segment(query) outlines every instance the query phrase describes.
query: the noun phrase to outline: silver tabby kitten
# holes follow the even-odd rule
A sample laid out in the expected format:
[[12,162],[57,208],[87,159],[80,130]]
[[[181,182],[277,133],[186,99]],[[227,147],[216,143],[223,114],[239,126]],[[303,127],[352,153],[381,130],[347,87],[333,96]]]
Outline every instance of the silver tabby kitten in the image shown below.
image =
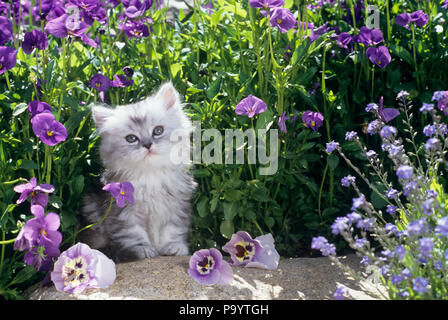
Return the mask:
[[[187,255],[189,251],[187,240],[190,223],[190,198],[197,184],[188,173],[190,154],[190,136],[192,129],[191,121],[182,109],[178,93],[170,82],[161,87],[157,93],[138,103],[124,106],[119,106],[114,109],[98,106],[93,107],[92,114],[101,136],[100,156],[105,168],[101,183],[130,181],[134,187],[134,204],[128,204],[122,209],[113,204],[109,216],[100,224],[81,233],[80,240],[94,248],[100,250],[117,262],[133,261],[160,255]],[[103,217],[108,207],[111,194],[98,188],[98,192],[89,194],[84,198],[81,217],[85,225],[96,222]]]

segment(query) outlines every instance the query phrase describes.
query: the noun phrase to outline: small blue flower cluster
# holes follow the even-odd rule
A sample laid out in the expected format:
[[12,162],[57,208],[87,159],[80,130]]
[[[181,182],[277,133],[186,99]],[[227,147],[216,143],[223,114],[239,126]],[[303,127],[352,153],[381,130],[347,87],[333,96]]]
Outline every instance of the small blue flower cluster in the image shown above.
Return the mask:
[[[448,218],[447,199],[440,181],[438,171],[441,164],[448,165],[444,157],[448,140],[446,124],[442,123],[438,110],[445,112],[448,106],[447,91],[434,92],[433,101],[438,102],[437,109],[431,103],[424,103],[419,110],[433,121],[422,130],[427,139],[420,147],[414,141],[416,135],[410,123],[412,103],[408,93],[402,90],[397,97],[399,109],[389,108],[383,109],[381,100],[379,106],[374,103],[368,104],[366,111],[375,113],[376,117],[367,127],[367,132],[371,135],[379,134],[382,141],[381,148],[392,162],[399,186],[394,186],[384,168],[377,153],[363,146],[356,132],[347,132],[344,138],[348,141],[355,141],[377,176],[383,185],[383,189],[378,189],[378,185],[370,182],[352,162],[348,160],[338,142],[332,141],[327,144],[326,152],[331,153],[336,150],[339,154],[373,191],[387,203],[382,211],[374,207],[359,190],[354,176],[348,175],[341,179],[341,186],[346,187],[352,186],[358,195],[352,199],[351,213],[337,218],[331,226],[332,233],[343,237],[348,243],[362,258],[361,263],[377,272],[391,299],[447,299],[446,278],[448,271]],[[325,256],[337,261],[335,246],[323,236],[313,238],[311,247],[320,251]],[[405,146],[399,135],[398,129],[387,123],[400,115],[403,116],[403,121],[410,135]],[[379,253],[370,243],[371,238],[383,246]],[[347,291],[340,287],[335,294],[335,298],[341,299]],[[409,147],[413,149],[411,153],[405,150]],[[384,208],[387,215],[383,215]]]

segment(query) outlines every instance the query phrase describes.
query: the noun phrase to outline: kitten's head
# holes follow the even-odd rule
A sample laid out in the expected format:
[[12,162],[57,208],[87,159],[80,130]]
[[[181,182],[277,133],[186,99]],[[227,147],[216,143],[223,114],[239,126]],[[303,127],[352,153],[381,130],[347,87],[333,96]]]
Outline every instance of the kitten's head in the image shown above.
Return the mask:
[[[191,122],[182,109],[178,93],[170,82],[161,86],[157,93],[135,104],[119,106],[114,109],[101,106],[93,106],[92,114],[102,139],[100,150],[101,157],[105,167],[114,171],[129,172],[135,172],[170,166],[179,165],[179,159],[174,159],[173,154],[179,153],[178,149],[182,147],[183,152],[189,152],[190,144],[189,137],[192,130]],[[183,163],[185,163],[185,153],[184,153]]]

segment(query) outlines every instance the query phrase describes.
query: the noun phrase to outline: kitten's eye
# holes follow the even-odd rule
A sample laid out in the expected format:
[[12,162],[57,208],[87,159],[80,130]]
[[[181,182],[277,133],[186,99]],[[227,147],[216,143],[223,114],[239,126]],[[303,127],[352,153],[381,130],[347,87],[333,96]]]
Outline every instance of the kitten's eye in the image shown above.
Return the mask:
[[139,140],[138,139],[135,135],[127,135],[125,138],[128,143],[133,143]]
[[159,126],[155,127],[153,131],[153,135],[157,136],[162,134],[164,130],[162,126]]

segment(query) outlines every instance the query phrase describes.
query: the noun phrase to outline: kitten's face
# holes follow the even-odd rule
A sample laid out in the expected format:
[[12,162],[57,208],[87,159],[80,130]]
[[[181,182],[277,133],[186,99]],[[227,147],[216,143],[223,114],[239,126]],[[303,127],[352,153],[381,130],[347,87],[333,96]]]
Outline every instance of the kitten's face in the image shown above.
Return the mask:
[[173,165],[173,148],[178,148],[180,144],[189,149],[189,135],[191,131],[191,122],[182,110],[178,94],[170,82],[161,87],[157,93],[142,101],[131,105],[119,106],[113,109],[97,106],[93,107],[93,117],[98,127],[102,139],[100,151],[102,159],[106,168],[116,171],[125,171],[155,168]]

